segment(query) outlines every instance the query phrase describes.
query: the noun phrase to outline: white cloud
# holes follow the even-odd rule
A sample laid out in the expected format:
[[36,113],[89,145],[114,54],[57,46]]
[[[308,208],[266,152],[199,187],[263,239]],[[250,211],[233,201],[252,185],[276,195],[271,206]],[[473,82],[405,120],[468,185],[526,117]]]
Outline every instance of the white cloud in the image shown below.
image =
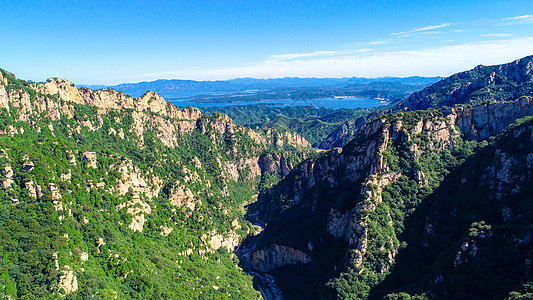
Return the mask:
[[273,55],[269,58],[274,61],[278,61],[291,60],[299,58],[312,57],[327,56],[331,56],[338,55],[340,51],[313,51],[315,52],[303,53],[284,54],[278,55]]
[[387,41],[370,41],[372,42],[368,42],[365,44],[370,45],[382,45],[390,43]]
[[347,45],[352,47],[359,46],[366,46],[383,45],[388,44],[392,41],[388,40],[374,40],[376,41],[360,42],[352,42],[347,44]]
[[[506,39],[459,44],[408,51],[371,51],[340,55],[344,51],[327,51],[331,55],[291,56],[285,56],[285,60],[274,60],[270,58],[266,61],[246,66],[230,68],[195,70],[150,74],[144,74],[121,79],[118,81],[152,80],[163,78],[172,78],[202,80],[216,80],[243,77],[266,78],[275,78],[295,76],[302,77],[350,77],[354,76],[365,77],[397,76],[401,77],[418,75],[423,76],[447,76],[462,71],[470,69],[480,64],[489,65],[505,63],[533,54],[533,37]],[[315,51],[320,54],[325,51]],[[307,59],[298,59],[302,57]]]
[[317,51],[306,53],[283,54],[279,55],[272,55],[269,61],[275,62],[295,60],[298,59],[317,57],[326,57],[346,55],[367,52],[372,51],[372,49],[351,49],[353,50],[330,51]]
[[514,24],[522,24],[533,23],[533,15],[522,15],[524,16],[519,16],[507,18],[503,18],[502,21],[507,22],[505,23],[509,25]]
[[395,33],[391,33],[390,35],[399,36],[405,37],[410,36],[414,34],[421,33],[427,31],[431,31],[435,33],[439,31],[434,31],[434,30],[452,25],[452,23],[442,23],[444,24],[428,26],[424,27],[416,28],[412,30],[408,31]]
[[496,33],[492,34],[485,34],[479,35],[482,37],[506,37],[510,36],[510,34]]

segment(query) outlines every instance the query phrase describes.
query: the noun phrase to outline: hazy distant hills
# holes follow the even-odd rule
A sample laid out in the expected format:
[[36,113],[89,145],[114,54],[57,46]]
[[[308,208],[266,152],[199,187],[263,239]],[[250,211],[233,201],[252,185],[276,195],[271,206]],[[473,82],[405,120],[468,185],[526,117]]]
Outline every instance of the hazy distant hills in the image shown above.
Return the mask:
[[436,82],[442,79],[442,77],[424,77],[414,76],[405,78],[391,77],[369,78],[350,77],[352,78],[304,78],[292,77],[268,79],[240,78],[230,80],[216,81],[205,81],[183,80],[171,79],[173,80],[162,79],[148,82],[130,83],[126,83],[112,86],[100,85],[86,85],[86,87],[93,89],[110,88],[120,91],[135,97],[140,96],[147,91],[154,91],[167,98],[190,96],[206,93],[220,93],[237,92],[251,90],[265,90],[281,88],[294,88],[307,87],[311,88],[322,87],[341,87],[353,85],[363,85],[378,82],[398,83],[423,87]]

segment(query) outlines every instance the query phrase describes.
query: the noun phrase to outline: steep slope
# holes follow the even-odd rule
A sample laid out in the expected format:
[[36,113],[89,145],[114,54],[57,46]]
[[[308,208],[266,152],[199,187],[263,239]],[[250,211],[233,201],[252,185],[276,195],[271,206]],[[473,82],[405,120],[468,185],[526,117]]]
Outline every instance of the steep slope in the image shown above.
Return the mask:
[[310,142],[314,147],[318,146],[321,149],[331,149],[319,145],[328,143],[322,141],[334,132],[338,131],[346,124],[351,124],[356,120],[368,114],[376,109],[365,109],[349,110],[345,109],[335,110],[327,108],[320,108],[309,106],[279,107],[264,105],[247,105],[245,106],[211,107],[201,109],[204,113],[221,112],[229,115],[236,124],[246,126],[254,129],[261,128],[285,128],[290,130],[296,132]]
[[338,127],[330,133],[319,143],[318,148],[321,149],[328,150],[337,147],[341,147],[354,137],[357,133],[363,129],[366,123],[367,119],[365,117],[361,117],[354,120],[347,121]]
[[[31,83],[16,79],[14,75],[2,70],[0,80],[0,226],[1,246],[0,283],[2,296],[15,298],[22,297],[48,298],[68,295],[74,299],[97,295],[106,298],[215,298],[232,297],[257,299],[259,295],[252,287],[251,277],[243,273],[235,264],[232,252],[247,233],[256,229],[244,220],[242,206],[251,199],[263,178],[273,172],[279,177],[277,170],[261,169],[261,159],[265,150],[278,155],[271,164],[281,164],[282,156],[285,172],[307,155],[307,141],[294,133],[272,130],[256,131],[235,125],[226,115],[204,116],[195,108],[180,110],[151,91],[137,99],[110,89],[95,91],[79,89],[65,79],[50,79],[44,83]],[[296,151],[294,155],[284,150]]]
[[[446,107],[452,107],[456,105],[468,105],[486,103],[514,101],[523,96],[533,96],[533,56],[529,56],[507,64],[492,66],[479,66],[469,71],[461,72],[441,80],[422,90],[414,93],[405,100],[388,109],[379,110],[369,114],[369,118],[376,117],[386,111],[390,112],[422,110]],[[345,143],[356,136],[366,122],[355,121],[343,125],[333,131],[317,146],[321,149],[330,149],[334,147],[341,147]],[[495,109],[495,113],[506,114]]]
[[326,152],[318,158],[304,161],[272,189],[261,194],[256,206],[260,216],[267,224],[265,231],[255,238],[250,238],[247,242],[254,251],[251,257],[251,265],[256,271],[273,273],[278,280],[278,285],[287,297],[314,298],[338,298],[367,297],[372,288],[386,277],[397,256],[406,245],[406,240],[401,237],[405,227],[405,221],[430,194],[437,188],[452,169],[459,165],[478,149],[476,141],[499,133],[517,118],[533,114],[533,99],[525,97],[515,101],[429,111],[421,111],[384,115],[367,124],[356,137],[342,148]]
[[457,104],[473,104],[488,101],[511,101],[523,96],[533,96],[533,56],[528,56],[506,64],[491,66],[479,66],[471,70],[458,73],[442,80],[418,92],[416,92],[407,99],[396,106],[394,110],[422,110],[446,106],[450,107]]
[[[531,266],[533,223],[532,197],[533,169],[533,118],[529,117],[518,121],[495,138],[487,142],[460,167],[450,173],[436,191],[427,198],[412,217],[405,222],[406,228],[403,235],[408,245],[397,257],[394,269],[386,281],[376,288],[373,296],[381,296],[392,290],[413,293],[429,293],[439,298],[454,299],[474,298],[491,299],[503,299],[510,291],[518,290],[523,283],[533,280],[530,270]],[[396,190],[392,187],[386,192],[391,196]]]

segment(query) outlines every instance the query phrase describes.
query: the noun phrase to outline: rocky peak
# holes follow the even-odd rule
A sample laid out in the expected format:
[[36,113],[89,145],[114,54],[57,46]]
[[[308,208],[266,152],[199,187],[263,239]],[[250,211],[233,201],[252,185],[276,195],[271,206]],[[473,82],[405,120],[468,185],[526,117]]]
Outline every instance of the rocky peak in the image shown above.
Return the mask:
[[134,99],[134,104],[135,108],[139,111],[146,110],[165,116],[172,117],[179,119],[186,119],[195,121],[198,120],[201,115],[201,113],[199,109],[192,107],[188,107],[182,110],[181,110],[168,102],[156,92],[148,91],[143,96]]
[[[510,79],[516,82],[524,82],[529,81],[533,82],[533,55],[531,55],[514,61],[509,63],[497,66],[495,70],[491,74],[493,79],[495,75],[501,74]],[[491,80],[494,82],[494,79]]]
[[3,74],[0,70],[0,85],[5,85],[3,86],[7,85],[7,79],[3,77]]
[[183,111],[164,100],[161,96],[154,92],[149,91],[139,98],[134,98],[112,89],[103,89],[94,91],[86,88],[82,88],[78,89],[74,84],[65,79],[59,78],[51,78],[43,83],[34,83],[31,87],[35,90],[45,95],[58,95],[61,99],[84,105],[90,105],[97,106],[103,112],[110,109],[134,109],[140,112],[145,110],[165,116],[196,121],[201,114],[199,110],[195,108],[186,108]]
[[64,99],[68,99],[71,101],[78,103],[82,103],[83,101],[80,94],[78,90],[74,84],[65,79],[59,78],[49,78],[46,82],[42,83],[37,83],[33,85],[34,88],[44,94],[56,95],[57,94],[60,98]]
[[235,127],[235,125],[233,121],[228,115],[224,114],[215,114],[214,116],[215,120],[213,125],[216,131],[217,131],[222,134],[228,133],[228,134],[232,135],[234,131]]
[[283,152],[281,153],[265,153],[260,156],[258,163],[262,173],[276,173],[282,176],[286,176],[293,167],[291,161],[287,158]]
[[139,98],[137,98],[137,106],[139,110],[147,109],[154,113],[158,113],[165,116],[168,116],[167,107],[168,103],[158,94],[151,91],[149,91]]

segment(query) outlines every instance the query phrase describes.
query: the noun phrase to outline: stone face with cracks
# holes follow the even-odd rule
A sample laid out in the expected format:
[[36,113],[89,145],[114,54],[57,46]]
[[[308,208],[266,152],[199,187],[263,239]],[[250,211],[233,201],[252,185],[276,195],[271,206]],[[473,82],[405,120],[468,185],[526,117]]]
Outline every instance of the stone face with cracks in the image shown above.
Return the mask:
[[266,272],[276,268],[281,267],[288,264],[307,263],[311,262],[311,258],[303,252],[287,246],[282,246],[274,244],[263,250],[254,251],[252,255],[251,262],[252,267],[257,271]]

